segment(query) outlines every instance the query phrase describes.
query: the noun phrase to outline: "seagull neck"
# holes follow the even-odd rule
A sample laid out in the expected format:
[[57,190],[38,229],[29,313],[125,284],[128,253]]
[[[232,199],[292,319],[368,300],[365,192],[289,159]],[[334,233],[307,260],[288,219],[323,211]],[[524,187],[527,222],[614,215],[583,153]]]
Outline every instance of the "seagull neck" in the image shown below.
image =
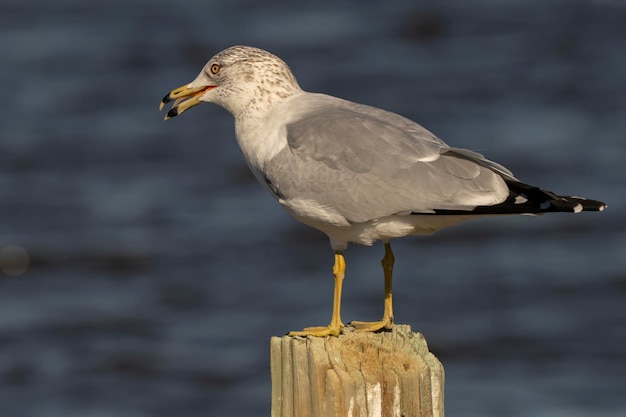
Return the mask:
[[257,97],[250,100],[244,107],[233,113],[235,120],[236,130],[242,132],[264,123],[271,118],[272,114],[294,95],[298,93],[294,91],[294,94],[286,95],[275,95],[263,98]]
[[256,122],[260,120],[265,119],[277,108],[293,96],[296,95],[302,91],[296,84],[288,89],[284,86],[280,90],[270,91],[262,87],[258,87],[249,99],[241,103],[245,103],[238,111],[234,112],[236,121],[239,119],[243,122],[252,121]]
[[267,119],[268,115],[274,110],[273,106],[266,109],[259,108],[251,104],[246,107],[237,113],[234,117],[236,126],[244,127],[250,125],[257,125],[265,119]]
[[256,110],[249,112],[242,112],[235,116],[235,127],[236,137],[239,145],[250,166],[254,169],[262,169],[266,162],[272,158],[281,150],[286,146],[286,137],[283,132],[285,124],[289,119],[289,108],[292,96],[275,101],[273,106],[268,106],[264,111]]

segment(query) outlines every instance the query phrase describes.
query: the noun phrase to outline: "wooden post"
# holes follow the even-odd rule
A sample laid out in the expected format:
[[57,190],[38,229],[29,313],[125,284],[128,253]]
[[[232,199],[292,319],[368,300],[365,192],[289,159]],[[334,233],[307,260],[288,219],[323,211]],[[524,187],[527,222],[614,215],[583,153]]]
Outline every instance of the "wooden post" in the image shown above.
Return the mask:
[[351,332],[335,337],[316,338],[312,337],[271,337],[272,417],[444,417],[444,370],[440,362],[428,349],[426,341],[421,333],[412,333],[409,325],[396,325],[391,332],[371,333]]

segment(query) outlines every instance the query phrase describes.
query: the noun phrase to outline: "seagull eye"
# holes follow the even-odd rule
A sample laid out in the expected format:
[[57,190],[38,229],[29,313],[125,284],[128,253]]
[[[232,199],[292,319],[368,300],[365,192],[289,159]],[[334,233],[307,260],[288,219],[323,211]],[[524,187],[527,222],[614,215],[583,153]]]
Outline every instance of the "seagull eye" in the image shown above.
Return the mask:
[[216,75],[220,70],[220,65],[217,64],[213,64],[210,66],[210,70],[211,74]]

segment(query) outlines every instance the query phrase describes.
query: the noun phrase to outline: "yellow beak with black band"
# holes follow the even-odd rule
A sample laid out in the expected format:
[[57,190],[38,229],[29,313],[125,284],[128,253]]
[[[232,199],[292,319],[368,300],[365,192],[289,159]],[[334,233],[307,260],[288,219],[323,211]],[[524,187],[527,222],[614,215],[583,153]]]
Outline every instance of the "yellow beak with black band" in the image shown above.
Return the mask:
[[164,121],[181,114],[192,107],[200,103],[199,98],[207,91],[216,87],[218,87],[214,85],[190,88],[188,84],[173,90],[166,95],[165,96],[160,103],[159,110],[162,110],[165,104],[174,101],[174,103],[172,107],[165,116]]

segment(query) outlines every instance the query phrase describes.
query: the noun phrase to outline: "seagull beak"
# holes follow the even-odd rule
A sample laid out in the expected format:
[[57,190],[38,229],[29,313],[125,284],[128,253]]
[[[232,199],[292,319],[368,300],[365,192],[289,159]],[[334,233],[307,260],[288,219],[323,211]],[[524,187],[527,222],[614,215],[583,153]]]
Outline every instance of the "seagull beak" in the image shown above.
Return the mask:
[[184,85],[169,92],[162,100],[158,110],[162,110],[165,104],[169,102],[174,101],[173,105],[164,118],[166,120],[181,114],[190,108],[200,103],[199,98],[207,91],[217,87],[216,85],[189,88],[189,85]]

